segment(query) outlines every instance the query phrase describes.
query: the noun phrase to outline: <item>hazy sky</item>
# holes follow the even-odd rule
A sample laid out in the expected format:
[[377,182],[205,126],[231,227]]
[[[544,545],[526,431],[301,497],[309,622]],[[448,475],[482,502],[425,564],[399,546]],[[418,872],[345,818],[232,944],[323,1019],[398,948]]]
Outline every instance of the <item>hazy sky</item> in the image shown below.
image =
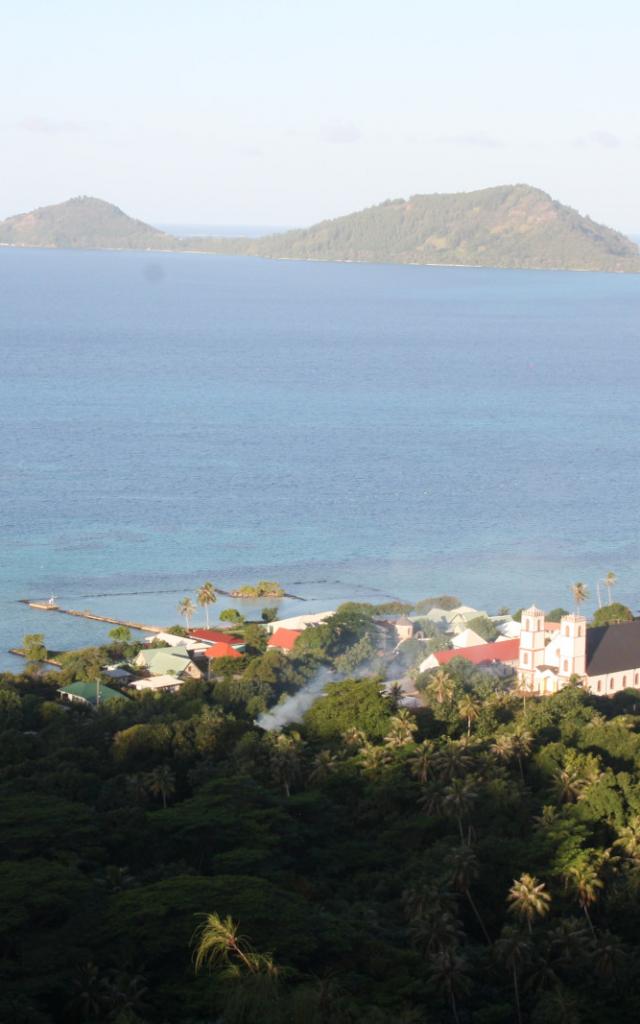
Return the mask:
[[106,198],[147,221],[170,223],[306,224],[392,198],[420,192],[468,190],[501,183],[526,182],[541,187],[579,210],[622,230],[640,231],[640,137],[638,65],[640,6],[636,0],[384,0],[43,0],[4,0],[2,11],[0,217],[84,193]]

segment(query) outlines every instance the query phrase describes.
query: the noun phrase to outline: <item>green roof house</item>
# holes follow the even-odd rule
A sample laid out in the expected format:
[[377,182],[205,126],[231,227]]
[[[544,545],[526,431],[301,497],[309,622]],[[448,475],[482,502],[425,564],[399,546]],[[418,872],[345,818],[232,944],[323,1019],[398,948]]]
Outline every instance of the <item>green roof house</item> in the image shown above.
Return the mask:
[[123,694],[102,683],[92,682],[75,682],[59,689],[60,694],[63,700],[87,704],[93,707],[118,699],[127,699]]
[[136,656],[134,663],[138,668],[145,669],[152,675],[169,675],[179,678],[187,678],[198,679],[202,678],[202,672],[190,657],[188,652],[182,646],[172,648],[162,648],[143,650]]

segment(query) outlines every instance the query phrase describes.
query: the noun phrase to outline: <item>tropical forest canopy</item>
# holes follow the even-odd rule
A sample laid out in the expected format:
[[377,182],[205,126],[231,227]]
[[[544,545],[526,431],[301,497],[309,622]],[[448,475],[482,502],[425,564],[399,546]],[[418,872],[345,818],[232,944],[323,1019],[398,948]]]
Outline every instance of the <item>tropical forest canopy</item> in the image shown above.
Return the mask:
[[[2,944],[0,1020],[28,1024],[79,1022],[272,1024],[509,1023],[636,1022],[640,1011],[636,978],[640,941],[640,693],[628,690],[610,699],[591,696],[575,685],[547,699],[524,699],[460,656],[443,669],[412,675],[421,701],[412,710],[400,705],[401,691],[372,674],[381,642],[371,608],[349,604],[324,625],[308,630],[290,657],[265,649],[266,633],[254,623],[241,626],[247,646],[241,662],[219,658],[206,681],[185,683],[174,695],[122,697],[97,707],[59,703],[59,683],[96,673],[107,657],[132,655],[131,637],[117,634],[109,648],[74,653],[58,674],[29,670],[0,680],[0,940]],[[254,718],[338,665],[358,676],[331,683],[302,719],[278,732],[264,732]],[[398,673],[415,663],[415,652],[393,654]]]

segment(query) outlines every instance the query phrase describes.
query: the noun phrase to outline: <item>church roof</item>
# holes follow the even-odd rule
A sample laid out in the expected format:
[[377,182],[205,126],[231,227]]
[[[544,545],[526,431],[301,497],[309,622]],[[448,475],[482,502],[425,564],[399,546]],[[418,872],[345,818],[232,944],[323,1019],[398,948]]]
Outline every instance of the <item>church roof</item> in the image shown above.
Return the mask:
[[640,668],[640,619],[629,622],[587,629],[586,648],[587,675],[594,676]]

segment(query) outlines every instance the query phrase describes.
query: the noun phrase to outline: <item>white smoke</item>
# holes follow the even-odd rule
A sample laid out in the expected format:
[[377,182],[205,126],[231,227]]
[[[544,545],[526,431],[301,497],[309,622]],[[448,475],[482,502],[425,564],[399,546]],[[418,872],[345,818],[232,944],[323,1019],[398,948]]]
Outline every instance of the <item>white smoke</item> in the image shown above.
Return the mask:
[[296,693],[280,704],[265,712],[257,718],[255,724],[261,728],[270,731],[283,728],[292,722],[299,721],[320,695],[329,681],[337,681],[337,676],[324,667],[318,671],[307,684]]
[[255,720],[255,724],[266,731],[281,729],[293,722],[299,722],[309,709],[322,694],[327,684],[338,682],[348,679],[358,679],[367,677],[375,674],[369,662],[365,662],[355,670],[346,674],[333,672],[326,668],[320,669],[305,686],[282,703],[263,713]]

